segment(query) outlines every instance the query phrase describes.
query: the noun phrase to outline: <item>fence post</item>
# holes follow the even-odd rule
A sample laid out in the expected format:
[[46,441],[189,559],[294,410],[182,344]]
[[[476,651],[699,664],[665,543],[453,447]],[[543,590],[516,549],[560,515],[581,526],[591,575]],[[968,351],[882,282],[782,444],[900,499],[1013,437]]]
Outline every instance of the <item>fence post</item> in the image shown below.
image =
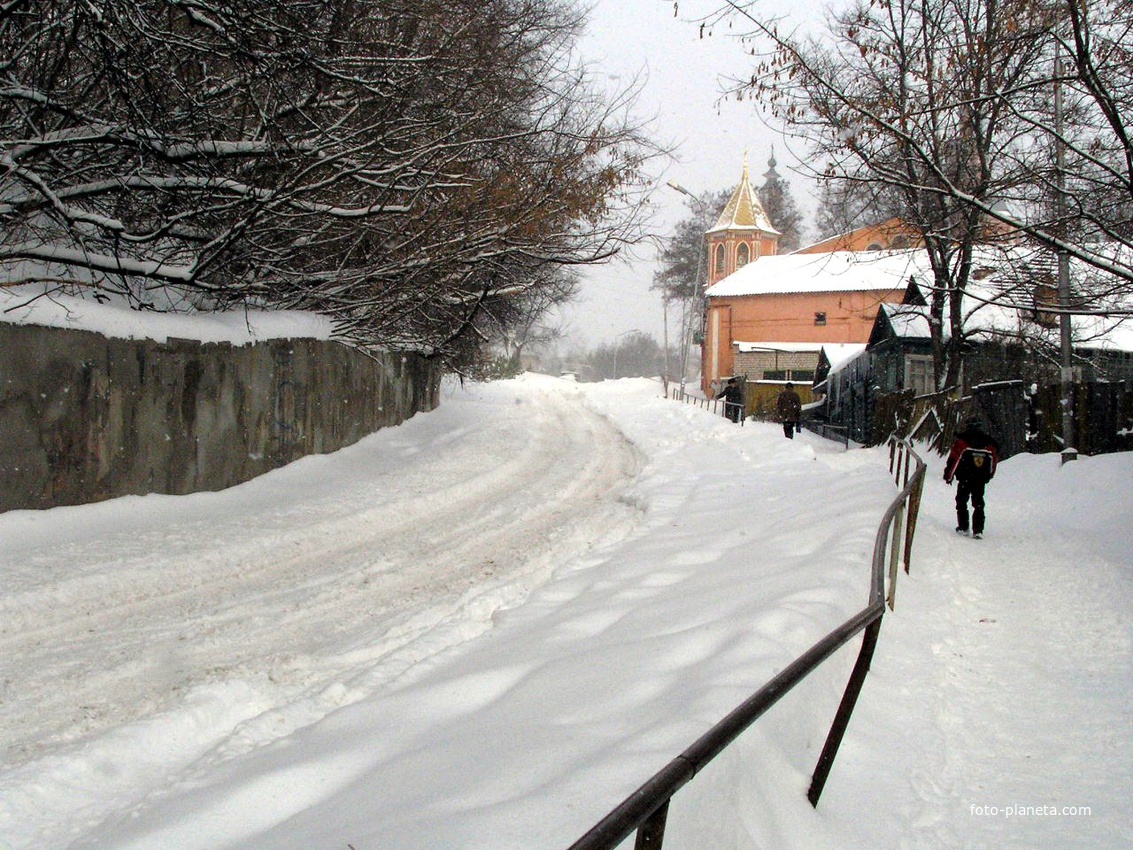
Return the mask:
[[868,672],[877,642],[884,608],[876,619],[866,627],[860,651],[813,775],[811,784],[807,796],[812,806],[816,807],[845,733]]
[[908,501],[908,518],[905,538],[904,555],[904,571],[909,575],[911,559],[911,553],[923,490],[924,476],[921,476]]
[[671,799],[663,803],[638,829],[635,844],[635,850],[659,850],[662,846],[666,824],[668,811]]
[[889,565],[889,586],[887,600],[891,611],[894,607],[896,583],[900,558],[903,549],[904,535],[904,521],[906,509],[906,503],[902,502],[894,517],[891,530]]

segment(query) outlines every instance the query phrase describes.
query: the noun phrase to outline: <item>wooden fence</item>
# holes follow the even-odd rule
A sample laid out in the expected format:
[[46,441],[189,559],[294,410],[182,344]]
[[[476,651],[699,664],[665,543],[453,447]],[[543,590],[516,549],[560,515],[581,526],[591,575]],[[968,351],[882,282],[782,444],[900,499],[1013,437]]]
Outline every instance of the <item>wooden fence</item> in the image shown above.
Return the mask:
[[[1059,452],[1062,448],[1062,387],[1057,384],[1039,386],[1021,381],[1003,381],[975,386],[969,395],[958,398],[948,392],[914,398],[909,393],[888,395],[879,399],[873,415],[873,431],[891,433],[896,430],[915,439],[929,442],[940,451],[946,450],[957,427],[973,416],[979,418],[1000,444],[1002,458],[1026,452],[1035,453]],[[1073,386],[1075,433],[1074,447],[1081,454],[1092,455],[1133,450],[1133,389],[1128,382],[1088,382]]]

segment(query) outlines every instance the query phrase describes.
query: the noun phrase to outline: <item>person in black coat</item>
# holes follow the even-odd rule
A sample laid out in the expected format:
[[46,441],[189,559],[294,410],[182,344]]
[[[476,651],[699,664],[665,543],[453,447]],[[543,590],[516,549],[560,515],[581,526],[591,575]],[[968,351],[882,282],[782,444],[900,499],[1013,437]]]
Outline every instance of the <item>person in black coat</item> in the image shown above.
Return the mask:
[[736,377],[731,377],[727,381],[724,389],[715,398],[725,400],[725,416],[734,423],[738,423],[742,417],[744,406],[743,389],[738,383]]
[[776,407],[778,416],[783,426],[785,438],[793,439],[795,433],[800,430],[800,422],[802,407],[801,397],[794,389],[793,383],[788,382],[777,398]]
[[994,475],[999,458],[999,447],[997,442],[982,429],[978,420],[969,419],[963,430],[956,434],[944,471],[944,479],[950,486],[954,478],[958,482],[956,495],[957,533],[966,535],[969,530],[968,502],[970,498],[972,507],[971,532],[976,539],[982,538],[985,527],[985,487]]

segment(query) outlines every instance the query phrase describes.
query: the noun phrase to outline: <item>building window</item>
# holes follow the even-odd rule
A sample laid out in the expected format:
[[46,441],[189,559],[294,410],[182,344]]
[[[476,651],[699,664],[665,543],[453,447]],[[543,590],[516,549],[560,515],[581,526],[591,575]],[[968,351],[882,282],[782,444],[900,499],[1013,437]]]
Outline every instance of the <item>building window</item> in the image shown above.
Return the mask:
[[714,276],[723,276],[726,272],[726,254],[724,245],[720,244],[715,248]]
[[750,249],[747,243],[740,243],[737,248],[736,255],[736,265],[737,269],[748,264],[750,257]]
[[905,360],[905,374],[904,389],[913,391],[915,396],[927,395],[936,392],[932,357],[921,355],[906,355]]
[[826,312],[814,312],[814,326],[825,326],[827,323],[827,316]]
[[761,379],[767,381],[787,381],[795,383],[809,385],[813,383],[815,373],[813,369],[809,370],[805,369],[782,369],[778,370],[764,370]]

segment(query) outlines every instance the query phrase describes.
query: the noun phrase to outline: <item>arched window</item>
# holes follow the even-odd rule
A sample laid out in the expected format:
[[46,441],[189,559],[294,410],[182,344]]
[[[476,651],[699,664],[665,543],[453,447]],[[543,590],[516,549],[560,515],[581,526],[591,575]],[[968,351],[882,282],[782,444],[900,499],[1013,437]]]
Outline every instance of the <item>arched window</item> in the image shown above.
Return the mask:
[[750,259],[750,249],[748,243],[740,243],[737,248],[736,257],[736,265],[737,269],[746,265]]
[[725,274],[727,270],[725,265],[726,255],[724,244],[718,244],[715,251],[714,276],[721,276]]

